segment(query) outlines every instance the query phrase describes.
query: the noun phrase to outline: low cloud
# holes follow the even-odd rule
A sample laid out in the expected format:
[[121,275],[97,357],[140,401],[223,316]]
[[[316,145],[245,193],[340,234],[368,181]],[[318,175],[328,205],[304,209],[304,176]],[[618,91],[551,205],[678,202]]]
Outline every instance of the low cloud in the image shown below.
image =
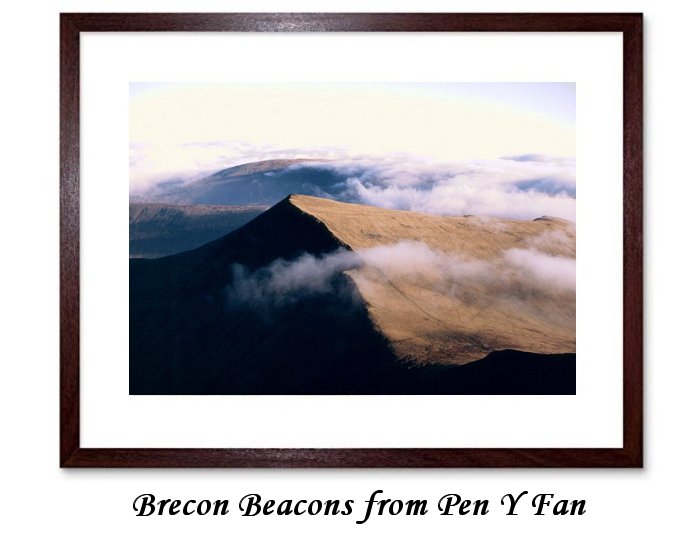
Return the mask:
[[232,265],[232,282],[228,291],[229,298],[234,304],[253,305],[284,305],[309,296],[329,293],[336,287],[335,282],[339,273],[360,266],[362,262],[359,255],[345,249],[341,248],[333,252],[319,257],[306,253],[292,261],[279,259],[265,267],[252,271],[239,264]]
[[433,290],[468,299],[470,287],[476,283],[498,295],[499,291],[506,293],[522,293],[575,290],[575,259],[548,254],[530,247],[507,249],[492,260],[466,260],[455,255],[435,250],[420,242],[404,241],[394,245],[380,246],[359,252],[362,264],[377,269],[388,281],[408,280],[431,286]]
[[263,268],[251,271],[238,264],[232,265],[232,281],[228,291],[229,299],[233,304],[269,308],[288,304],[310,296],[328,294],[341,287],[338,281],[344,271],[355,270],[361,277],[364,273],[379,274],[388,282],[412,281],[436,291],[468,301],[473,295],[476,284],[481,292],[499,298],[505,297],[526,299],[536,293],[559,292],[575,292],[575,258],[551,255],[532,247],[507,249],[492,260],[467,260],[454,255],[432,249],[424,243],[412,241],[402,241],[396,244],[379,246],[355,252],[342,249],[320,256],[305,254],[294,260],[278,260]]
[[390,281],[402,279],[423,279],[433,282],[436,288],[444,290],[445,287],[450,291],[465,280],[487,276],[491,268],[490,263],[479,260],[464,260],[444,252],[433,250],[424,243],[412,241],[402,241],[396,244],[380,246],[360,251],[359,254],[362,262],[365,266],[374,268]]
[[512,248],[504,252],[503,256],[508,268],[517,271],[525,276],[525,280],[540,286],[547,286],[551,289],[575,290],[576,280],[576,264],[575,259],[559,256],[554,256],[531,249]]

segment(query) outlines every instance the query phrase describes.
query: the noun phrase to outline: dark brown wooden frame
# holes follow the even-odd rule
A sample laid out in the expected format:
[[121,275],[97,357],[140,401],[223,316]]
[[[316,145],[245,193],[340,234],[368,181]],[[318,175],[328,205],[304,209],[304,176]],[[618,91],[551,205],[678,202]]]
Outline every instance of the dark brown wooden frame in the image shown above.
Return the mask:
[[[60,322],[60,466],[65,467],[641,467],[643,446],[643,290],[642,257],[643,177],[642,148],[643,46],[641,14],[437,14],[303,13],[225,14],[166,13],[136,14],[118,13],[84,14],[61,14],[60,47]],[[80,33],[106,31],[180,32],[185,31],[258,32],[435,32],[614,32],[623,34],[624,135],[623,140],[624,296],[624,384],[623,405],[624,427],[622,448],[512,449],[501,448],[455,449],[217,449],[81,448],[79,427],[80,261],[79,231],[80,171],[79,66]]]

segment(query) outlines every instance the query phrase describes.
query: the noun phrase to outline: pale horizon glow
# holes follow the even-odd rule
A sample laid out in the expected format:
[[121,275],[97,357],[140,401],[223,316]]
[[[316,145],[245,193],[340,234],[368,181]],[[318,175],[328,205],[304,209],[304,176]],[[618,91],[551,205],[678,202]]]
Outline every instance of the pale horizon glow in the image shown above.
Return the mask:
[[174,176],[191,176],[238,164],[271,158],[325,158],[342,159],[403,154],[438,162],[455,162],[498,159],[502,157],[535,154],[556,157],[575,157],[576,83],[201,83],[130,83],[130,186],[133,191]]

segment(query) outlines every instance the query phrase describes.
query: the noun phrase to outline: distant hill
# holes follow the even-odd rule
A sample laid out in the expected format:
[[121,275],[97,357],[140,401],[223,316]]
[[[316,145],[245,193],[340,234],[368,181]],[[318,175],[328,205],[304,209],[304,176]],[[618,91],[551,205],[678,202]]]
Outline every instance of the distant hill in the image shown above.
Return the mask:
[[528,276],[501,274],[502,256],[512,249],[519,259],[533,246],[549,258],[575,258],[575,239],[570,222],[548,217],[537,221],[499,221],[473,217],[442,217],[341,203],[310,197],[290,196],[232,233],[194,250],[161,259],[130,259],[130,393],[142,394],[575,394],[575,299],[569,289],[552,279],[549,286],[537,284]]
[[130,257],[142,257],[151,258],[169,255],[195,248],[220,237],[243,225],[264,211],[267,207],[257,206],[219,206],[148,204],[132,203],[129,207],[129,249]]
[[346,178],[332,169],[322,166],[329,161],[318,159],[277,159],[244,164],[222,170],[200,180],[188,183],[173,181],[162,183],[153,188],[149,194],[137,198],[146,198],[153,202],[180,204],[272,206],[291,193],[300,193],[323,197],[338,197],[345,186]]
[[274,159],[242,164],[219,171],[208,178],[209,182],[213,182],[247,175],[263,173],[269,173],[285,169],[291,166],[303,163],[322,163],[330,161],[323,159],[299,158],[294,159]]

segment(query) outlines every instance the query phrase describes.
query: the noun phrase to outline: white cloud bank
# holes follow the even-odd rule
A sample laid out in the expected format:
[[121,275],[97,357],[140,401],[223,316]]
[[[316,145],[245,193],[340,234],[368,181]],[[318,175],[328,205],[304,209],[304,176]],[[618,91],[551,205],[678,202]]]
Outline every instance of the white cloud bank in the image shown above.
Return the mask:
[[445,215],[482,215],[506,218],[527,219],[548,215],[575,220],[575,204],[576,182],[574,159],[533,155],[485,161],[471,161],[460,163],[440,164],[409,156],[394,156],[376,160],[342,160],[327,164],[322,167],[335,169],[346,175],[347,185],[341,198],[381,207]]
[[[328,171],[341,180],[330,187],[319,187],[313,195],[388,208],[446,215],[480,215],[518,219],[531,219],[544,215],[559,217],[575,221],[576,183],[576,164],[573,158],[536,155],[509,156],[500,159],[444,163],[408,154],[396,154],[379,157],[347,157],[344,150],[335,148],[283,149],[254,147],[244,142],[212,142],[183,145],[175,152],[158,151],[144,146],[132,145],[132,195],[153,194],[153,189],[159,182],[176,178],[191,183],[219,170],[238,164],[268,159],[289,158],[327,159],[332,162],[310,164],[315,168]],[[158,167],[158,153],[177,154],[182,161],[182,170],[165,174]],[[309,168],[309,164],[301,163],[289,169]],[[307,188],[301,188],[298,192],[309,194]]]

